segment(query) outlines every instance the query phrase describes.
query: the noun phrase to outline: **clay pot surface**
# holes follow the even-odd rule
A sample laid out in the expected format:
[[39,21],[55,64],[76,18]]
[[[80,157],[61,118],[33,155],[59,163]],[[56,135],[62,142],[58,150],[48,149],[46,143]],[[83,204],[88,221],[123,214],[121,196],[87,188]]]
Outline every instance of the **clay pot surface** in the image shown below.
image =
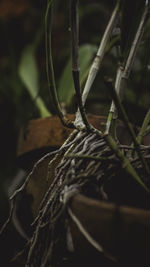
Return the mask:
[[[18,148],[17,153],[18,157],[25,154],[31,151],[39,149],[46,147],[56,148],[60,147],[67,138],[72,131],[72,129],[67,128],[63,126],[60,120],[57,116],[54,116],[46,118],[41,118],[29,121],[29,123],[21,129],[20,135],[19,137]],[[89,122],[96,128],[99,129],[102,127],[102,123],[104,123],[106,119],[104,116],[88,115]],[[74,120],[75,116],[71,114],[66,116],[71,120]]]
[[[55,149],[61,146],[66,139],[73,130],[63,126],[58,116],[51,116],[53,117],[44,118],[40,118],[32,120],[29,121],[28,124],[23,127],[22,128],[20,132],[18,143],[17,156],[19,157],[26,154],[26,153],[37,150],[47,148]],[[117,134],[120,141],[124,144],[129,144],[131,140],[131,138],[123,123],[119,122],[117,128]],[[96,129],[101,130],[104,126],[106,121],[106,117],[104,116],[100,116],[89,114],[88,115],[88,119],[92,126],[93,125]],[[150,135],[144,137],[143,142],[144,145],[148,145],[150,142]],[[67,119],[74,120],[76,115],[70,114],[66,116],[69,118]]]
[[[84,196],[79,194],[74,197],[73,198],[70,206],[73,213],[82,225],[90,235],[97,243],[101,245],[104,250],[104,255],[109,258],[120,262],[126,264],[139,262],[145,264],[150,264],[149,254],[150,250],[149,246],[150,232],[150,211],[126,206],[118,206],[113,203],[104,202],[95,200]],[[77,252],[86,256],[87,252],[91,249],[90,244],[70,217],[71,227],[74,245]]]

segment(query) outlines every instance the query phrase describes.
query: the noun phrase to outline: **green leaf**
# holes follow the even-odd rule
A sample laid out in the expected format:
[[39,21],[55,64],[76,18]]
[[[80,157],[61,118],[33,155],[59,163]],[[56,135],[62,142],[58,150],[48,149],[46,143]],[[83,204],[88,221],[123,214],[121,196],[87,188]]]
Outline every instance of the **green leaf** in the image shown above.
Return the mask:
[[130,49],[137,30],[137,28],[138,28],[145,4],[145,0],[138,0],[134,1],[128,0],[123,0],[122,3],[122,10],[121,29],[121,52],[123,60],[125,60],[128,55]]
[[29,93],[31,97],[34,101],[36,105],[40,112],[41,117],[43,117],[50,116],[50,112],[47,109],[43,101],[39,95],[38,97],[39,89],[39,76],[38,69],[36,61],[35,53],[35,49],[33,45],[28,45],[24,50],[22,54],[22,55],[19,66],[19,75],[21,79]]
[[[58,90],[59,98],[61,102],[65,102],[68,106],[74,94],[74,88],[72,76],[72,67],[71,58],[70,58],[63,72],[58,86]],[[79,49],[79,55],[80,73],[80,79],[82,83],[82,81],[87,73],[88,70],[93,57],[97,50],[97,48],[95,45],[85,44],[86,45],[82,45]]]
[[19,67],[19,75],[31,96],[33,100],[35,99],[39,91],[38,71],[38,70],[35,58],[35,54],[33,46],[27,46],[24,50],[22,55]]

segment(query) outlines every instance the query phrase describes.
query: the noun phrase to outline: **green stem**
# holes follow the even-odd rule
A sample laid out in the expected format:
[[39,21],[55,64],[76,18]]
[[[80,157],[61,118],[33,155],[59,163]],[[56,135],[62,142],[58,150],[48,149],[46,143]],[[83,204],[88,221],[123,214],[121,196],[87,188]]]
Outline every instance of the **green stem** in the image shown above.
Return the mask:
[[81,93],[80,84],[80,80],[79,61],[78,49],[79,37],[79,28],[78,9],[78,0],[72,0],[71,3],[71,27],[72,45],[72,72],[74,84],[76,95],[78,106],[82,119],[83,122],[87,129],[90,129],[90,125],[88,121],[86,116],[84,107],[83,106]]
[[121,161],[122,163],[122,165],[126,172],[134,178],[147,192],[150,192],[150,190],[148,188],[143,182],[133,167],[129,161],[123,154],[120,150],[116,143],[110,135],[104,135],[104,138],[107,143],[109,146],[114,152]]
[[[108,43],[106,47],[105,54],[109,53],[110,51],[120,39],[120,36],[117,36],[115,37]],[[81,81],[81,92],[83,92],[85,88],[85,84],[86,84],[89,73],[91,69],[92,65],[90,66],[89,66]],[[84,100],[83,98],[83,94],[82,96],[82,100]],[[102,58],[101,59],[102,61]],[[85,100],[86,102],[86,99]]]
[[[116,76],[115,89],[118,95],[123,95],[124,87],[125,87],[125,83],[128,78],[131,71],[132,66],[137,52],[137,50],[141,42],[141,39],[143,35],[145,24],[147,20],[147,16],[149,9],[150,4],[148,5],[146,5],[140,22],[139,26],[132,44],[128,57],[125,63],[123,63],[119,68]],[[117,116],[114,117],[114,116],[115,115],[111,116],[111,121],[109,116],[108,120],[108,126],[106,123],[106,134],[108,134],[110,129],[112,118],[117,118]],[[110,113],[116,114],[116,110],[114,102],[112,102],[110,110],[109,114]],[[125,64],[125,65],[124,69],[122,66]]]
[[110,130],[113,118],[113,113],[110,109],[107,119],[105,129],[105,133],[106,135],[110,133]]
[[64,116],[59,103],[58,98],[55,81],[54,71],[53,64],[52,53],[52,49],[51,45],[52,39],[51,35],[52,31],[52,6],[53,0],[49,0],[47,6],[45,18],[45,25],[46,49],[46,68],[48,81],[50,92],[52,96],[56,110],[57,113],[63,125],[64,125],[70,128],[74,128],[74,127],[73,123]]
[[140,145],[142,141],[142,139],[145,135],[145,133],[150,122],[150,109],[149,109],[145,117],[141,128],[139,133],[137,137],[137,141]]
[[84,105],[87,98],[89,92],[97,74],[105,54],[108,42],[112,33],[112,31],[117,21],[119,14],[119,2],[117,2],[117,4],[114,9],[112,14],[105,31],[101,41],[95,58],[91,67],[87,81],[85,85],[85,86],[82,97],[83,101],[83,103]]
[[[83,105],[85,105],[86,100],[92,86],[97,74],[101,64],[104,56],[107,50],[106,51],[109,39],[110,41],[110,37],[113,29],[117,21],[119,15],[119,11],[120,1],[118,1],[117,4],[114,9],[111,17],[109,21],[103,36],[101,41],[95,58],[91,66],[88,76],[83,92],[82,97]],[[79,110],[76,115],[76,121],[75,119],[76,124],[78,124],[82,123],[81,118]]]
[[[113,100],[112,102],[108,116],[106,124],[105,134],[109,134],[112,122],[112,121],[116,120],[117,116],[117,112],[115,108],[115,104]],[[120,67],[118,68],[115,82],[115,89],[117,93],[117,94],[121,96],[121,92],[123,91],[123,86],[121,86],[122,73],[123,71],[122,66],[118,66]]]
[[118,95],[112,84],[112,80],[109,80],[105,83],[107,84],[110,91],[112,95],[112,97],[117,108],[120,113],[125,124],[128,130],[130,135],[131,135],[135,148],[142,163],[143,167],[148,174],[150,174],[150,170],[148,165],[140,149],[140,147],[136,139],[136,136],[132,126],[128,119],[128,117],[125,111]]

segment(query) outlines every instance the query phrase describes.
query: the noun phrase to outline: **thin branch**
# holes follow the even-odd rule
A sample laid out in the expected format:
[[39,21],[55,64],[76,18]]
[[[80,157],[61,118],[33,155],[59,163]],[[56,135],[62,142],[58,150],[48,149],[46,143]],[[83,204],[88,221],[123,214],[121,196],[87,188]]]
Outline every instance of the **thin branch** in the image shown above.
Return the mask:
[[98,50],[95,58],[91,67],[87,81],[84,89],[82,97],[83,101],[83,103],[84,105],[87,98],[89,92],[94,81],[101,64],[106,51],[106,48],[111,35],[114,28],[117,22],[117,21],[119,14],[119,6],[118,2],[116,6],[114,9],[111,17],[105,31],[102,39]]
[[82,120],[82,121],[88,130],[89,129],[91,128],[86,116],[84,106],[83,108],[82,99],[80,85],[80,79],[79,60],[78,50],[79,36],[79,28],[78,9],[78,0],[71,0],[71,26],[72,52],[72,72],[74,84],[76,95],[78,106]]
[[68,127],[70,128],[74,128],[74,124],[64,116],[59,103],[58,98],[55,81],[55,77],[54,72],[52,54],[52,49],[51,45],[52,39],[52,6],[53,0],[49,0],[47,6],[45,18],[45,25],[46,51],[46,68],[48,81],[50,92],[52,96],[56,110],[57,113],[63,125]]
[[[114,121],[115,121],[117,117],[117,110],[115,108],[115,104],[113,100],[112,102],[108,116],[106,124],[105,134],[109,134],[111,125],[113,120]],[[121,92],[121,82],[123,70],[122,66],[118,66],[120,67],[118,68],[115,82],[115,89],[118,95],[120,96]]]
[[150,174],[150,170],[148,165],[140,149],[140,147],[136,139],[136,136],[132,126],[128,119],[128,117],[123,107],[119,97],[114,88],[112,84],[112,80],[108,80],[106,83],[109,89],[113,99],[115,103],[116,108],[120,111],[122,118],[126,126],[128,131],[131,136],[137,153],[140,159],[144,169],[145,169],[146,173]]
[[[90,90],[92,86],[97,74],[101,64],[106,51],[106,48],[108,44],[108,42],[112,33],[112,31],[116,24],[119,14],[119,2],[118,2],[114,9],[112,14],[105,31],[101,41],[95,58],[90,69],[88,76],[83,92],[82,97],[83,105],[85,105],[86,100]],[[79,110],[76,115],[76,121],[75,121],[77,124],[81,122],[81,118]]]
[[[133,42],[124,68],[121,65],[119,68],[116,76],[115,89],[118,95],[122,96],[124,92],[124,89],[126,81],[128,78],[132,68],[135,57],[143,35],[145,24],[147,20],[148,11],[149,11],[150,4],[146,4],[145,7],[140,23],[137,31]],[[116,110],[114,102],[112,100],[112,102],[109,113],[106,126],[106,133],[108,134],[109,132],[112,120],[117,118],[116,114]]]
[[122,162],[122,166],[128,174],[132,176],[147,192],[150,192],[150,190],[148,188],[143,182],[139,176],[136,171],[133,167],[129,161],[123,154],[120,150],[116,143],[110,135],[104,135],[104,138],[109,146],[114,152],[121,161]]
[[149,109],[145,117],[141,128],[137,137],[137,141],[140,145],[142,141],[142,140],[145,135],[145,133],[150,122],[150,109]]
[[14,201],[15,200],[12,200],[11,204],[8,218],[3,225],[0,230],[0,237],[2,235],[7,228],[7,227],[11,221],[13,215],[14,209],[14,204],[15,206]]

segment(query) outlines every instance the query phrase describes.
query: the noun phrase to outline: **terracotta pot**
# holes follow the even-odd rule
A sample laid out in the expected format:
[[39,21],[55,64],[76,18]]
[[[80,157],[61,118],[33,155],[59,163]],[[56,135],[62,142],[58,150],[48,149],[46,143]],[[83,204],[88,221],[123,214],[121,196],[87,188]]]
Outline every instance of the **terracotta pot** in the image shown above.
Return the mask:
[[[127,264],[140,262],[145,264],[147,260],[150,265],[149,252],[150,228],[150,211],[131,207],[117,206],[112,203],[107,203],[100,201],[93,200],[82,195],[76,195],[71,201],[70,208],[75,217],[83,227],[90,235],[104,250],[106,257],[111,258],[110,262],[117,261],[121,262],[122,266]],[[58,118],[54,116],[50,118],[33,120],[26,127],[22,129],[19,141],[18,152],[18,157],[19,163],[28,173],[31,169],[35,161],[41,157],[46,152],[51,151],[61,146],[72,130],[63,127]],[[46,175],[48,164],[51,158],[47,158],[43,165],[41,164],[34,174],[26,189],[26,194],[32,195],[32,213],[35,218],[39,204],[43,196],[52,180],[51,179],[48,183],[41,178]],[[93,249],[89,242],[81,232],[77,224],[70,214],[70,221],[71,229],[76,255],[80,257],[89,259],[88,255],[91,255]],[[89,115],[88,118],[92,125],[100,130],[105,121],[105,117],[92,115]],[[119,138],[126,144],[131,142],[124,127],[121,123],[118,129]],[[150,138],[146,137],[144,142],[148,145]],[[69,118],[73,119],[74,115],[70,115]]]
[[[101,245],[104,250],[104,255],[112,261],[110,262],[117,262],[121,263],[121,266],[128,266],[132,263],[133,265],[138,263],[143,264],[140,266],[147,266],[150,264],[150,260],[149,256],[150,250],[149,244],[150,236],[150,211],[146,210],[129,207],[121,206],[117,206],[112,203],[108,203],[91,199],[79,194],[74,197],[70,206],[73,213],[78,220],[84,228],[97,243]],[[81,232],[72,218],[70,217],[71,228],[72,232],[73,242],[77,255],[87,258],[92,246],[90,244]]]
[[[29,121],[29,123],[22,128],[20,132],[20,137],[19,135],[17,154],[19,160],[20,158],[20,164],[22,164],[22,160],[29,155],[34,152],[34,161],[35,159],[36,152],[40,154],[43,151],[51,151],[60,147],[67,138],[72,131],[72,129],[67,128],[63,126],[60,120],[57,116],[51,116],[53,117],[45,118],[41,118]],[[89,122],[96,128],[98,129],[102,128],[102,125],[106,120],[105,116],[88,115]],[[67,116],[70,120],[74,120],[75,116],[71,114]]]

